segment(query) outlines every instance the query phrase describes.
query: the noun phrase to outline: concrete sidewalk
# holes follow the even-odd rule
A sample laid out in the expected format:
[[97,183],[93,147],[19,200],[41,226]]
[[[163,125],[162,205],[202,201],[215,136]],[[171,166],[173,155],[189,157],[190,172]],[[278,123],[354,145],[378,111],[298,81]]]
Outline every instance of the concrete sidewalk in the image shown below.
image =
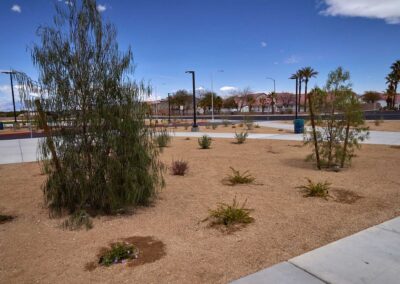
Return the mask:
[[[30,139],[0,140],[0,164],[28,162],[36,161],[37,157],[37,145],[40,138],[34,138]],[[400,132],[370,131],[370,138],[362,143],[367,144],[394,145],[400,145]],[[272,134],[250,133],[249,132],[248,139],[265,139],[276,140],[299,141],[303,141],[303,134]],[[207,135],[213,138],[218,138],[235,139],[235,133],[224,133],[190,132],[176,132],[171,135],[178,137],[200,137],[204,135]],[[264,122],[268,124],[273,124],[275,128],[291,127],[291,125],[273,122]]]
[[345,283],[362,284],[377,283],[394,284],[400,283],[400,217],[391,220],[376,226],[372,227],[350,236],[339,240],[317,249],[242,278],[230,283],[234,284],[250,284],[273,283],[293,284],[318,283]]

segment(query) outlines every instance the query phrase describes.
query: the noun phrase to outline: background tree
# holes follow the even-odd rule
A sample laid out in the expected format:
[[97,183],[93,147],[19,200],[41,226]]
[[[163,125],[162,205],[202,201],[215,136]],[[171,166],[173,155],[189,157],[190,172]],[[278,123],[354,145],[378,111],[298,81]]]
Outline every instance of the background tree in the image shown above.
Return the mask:
[[381,98],[381,93],[374,91],[366,91],[362,97],[362,100],[367,103],[374,103],[380,100]]
[[[198,106],[204,109],[204,114],[207,110],[211,110],[212,105],[215,105],[214,106],[214,110],[220,111],[219,110],[221,109],[222,105],[222,98],[217,95],[216,93],[212,93],[212,92],[207,91],[203,93],[198,103]],[[212,104],[212,100],[214,100],[213,104]]]
[[253,94],[246,94],[244,98],[244,100],[249,109],[249,112],[252,112],[252,109],[255,103],[256,103],[256,99],[254,98]]
[[269,95],[270,100],[271,104],[272,114],[275,114],[275,106],[277,99],[277,94],[275,92],[271,92]]
[[277,97],[277,101],[281,103],[285,108],[288,108],[295,100],[295,95],[290,93],[280,93]]
[[268,97],[264,94],[263,94],[259,96],[258,100],[262,110],[262,114],[263,113],[265,112],[265,108],[268,106],[269,102],[269,101]]
[[302,77],[305,83],[305,95],[304,108],[304,112],[308,111],[307,110],[307,91],[308,83],[311,78],[315,78],[318,74],[319,73],[310,67],[306,67],[302,69],[301,68],[300,74],[301,72],[301,77]]
[[229,109],[239,109],[239,104],[238,106],[237,100],[235,95],[231,95],[223,100],[223,107]]
[[181,109],[181,105],[183,107],[182,112],[183,116],[184,115],[186,110],[188,110],[191,106],[192,101],[192,97],[187,90],[179,90],[175,92],[175,93],[170,99],[171,105],[172,105],[177,109],[178,109],[180,113]]
[[[81,0],[65,7],[58,6],[53,26],[45,26],[38,29],[41,44],[34,44],[32,52],[33,63],[39,70],[38,88],[41,98],[36,105],[43,109],[42,114],[49,113],[55,114],[44,139],[40,144],[41,159],[48,161],[47,171],[47,179],[43,185],[45,200],[52,213],[60,213],[65,209],[72,213],[83,209],[91,212],[112,213],[130,206],[147,204],[164,182],[162,176],[162,165],[158,158],[158,150],[153,141],[154,134],[151,128],[146,127],[143,100],[151,90],[147,87],[129,80],[132,68],[132,54],[130,49],[124,53],[118,50],[116,39],[116,29],[110,23],[104,24],[93,0]],[[18,81],[29,90],[34,83],[26,76],[20,76]],[[22,91],[22,96],[26,96],[28,91]],[[44,114],[41,118],[46,122]]]

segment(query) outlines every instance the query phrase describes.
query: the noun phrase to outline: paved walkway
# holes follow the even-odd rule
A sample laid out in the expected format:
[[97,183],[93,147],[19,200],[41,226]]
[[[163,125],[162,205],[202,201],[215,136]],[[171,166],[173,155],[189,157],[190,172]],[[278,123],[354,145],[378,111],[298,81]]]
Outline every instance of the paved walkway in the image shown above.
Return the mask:
[[[28,162],[36,161],[37,145],[40,138],[33,138],[31,139],[0,140],[0,164]],[[362,143],[367,144],[398,145],[400,145],[400,132],[370,131],[370,138]],[[249,132],[248,139],[263,139],[278,140],[299,141],[303,140],[303,134],[272,134],[250,133]],[[190,132],[176,132],[173,134],[177,137],[200,137],[204,135],[207,135],[213,138],[218,138],[235,139],[235,133],[224,133]],[[292,130],[293,125],[276,122],[260,121],[259,125],[283,129]]]
[[399,217],[339,240],[317,249],[242,278],[232,282],[232,284],[258,284],[271,283],[294,284],[317,283],[315,284],[328,283],[340,283],[365,284],[374,283],[396,284],[400,283],[400,217]]

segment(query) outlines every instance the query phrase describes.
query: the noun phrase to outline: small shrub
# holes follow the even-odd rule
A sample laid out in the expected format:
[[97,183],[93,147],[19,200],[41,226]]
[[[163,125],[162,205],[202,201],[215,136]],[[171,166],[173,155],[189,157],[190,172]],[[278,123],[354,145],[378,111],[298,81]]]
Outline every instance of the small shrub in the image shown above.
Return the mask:
[[229,121],[225,119],[224,118],[222,122],[224,126],[224,127],[228,127],[229,123]]
[[190,125],[191,124],[185,123],[184,125],[184,129],[187,130],[188,130],[188,129]]
[[232,167],[229,168],[232,170],[232,174],[230,175],[228,175],[228,181],[229,181],[231,185],[242,184],[246,184],[253,183],[255,179],[248,171],[246,171],[242,173],[239,172],[241,171],[236,170]]
[[255,124],[254,128],[255,127],[256,128],[260,128],[259,124]]
[[99,264],[105,266],[111,266],[109,265],[120,263],[126,260],[136,259],[138,256],[139,252],[137,248],[133,245],[128,243],[122,242],[124,243],[116,243],[111,245],[111,248],[103,253],[99,260]]
[[380,120],[375,120],[374,122],[375,126],[380,126],[381,122]]
[[91,218],[87,213],[87,212],[83,210],[79,210],[74,213],[66,220],[62,223],[62,227],[65,229],[74,230],[78,230],[82,228],[82,226],[85,226],[86,230],[92,229],[93,225]]
[[163,128],[157,132],[156,135],[156,141],[157,145],[161,148],[167,147],[171,140],[171,136],[167,129],[165,128]]
[[248,133],[247,132],[243,132],[237,133],[235,131],[235,137],[237,141],[237,144],[243,144],[248,136]]
[[212,123],[211,125],[213,130],[217,129],[218,125],[217,123]]
[[239,127],[243,127],[245,125],[243,123],[239,123]]
[[231,226],[237,224],[247,224],[253,222],[254,218],[250,216],[251,209],[245,208],[246,202],[247,200],[240,206],[235,197],[232,205],[224,203],[220,203],[217,208],[218,209],[213,210],[209,210],[209,217],[205,220],[211,220],[211,225],[218,225]]
[[205,126],[206,129],[210,129],[211,128],[211,124],[210,123],[206,123]]
[[231,127],[235,129],[236,127],[236,125],[231,125],[233,126]]
[[171,171],[173,175],[177,175],[184,176],[186,173],[188,169],[188,162],[187,162],[183,160],[176,160],[178,161],[173,161],[171,167]]
[[244,120],[244,125],[246,126],[247,130],[252,130],[254,126],[254,124],[253,120],[247,117],[245,117]]
[[329,194],[329,189],[331,184],[327,182],[328,181],[315,183],[308,178],[307,179],[308,183],[309,184],[298,187],[299,188],[305,191],[305,197],[319,197],[326,198]]
[[207,135],[204,135],[198,139],[198,143],[201,148],[204,149],[209,149],[211,144],[212,139]]

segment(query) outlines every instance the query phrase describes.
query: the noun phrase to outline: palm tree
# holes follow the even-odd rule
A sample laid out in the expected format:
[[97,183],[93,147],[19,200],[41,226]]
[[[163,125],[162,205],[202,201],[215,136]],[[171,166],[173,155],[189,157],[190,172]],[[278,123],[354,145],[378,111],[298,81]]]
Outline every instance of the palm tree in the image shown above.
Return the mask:
[[301,100],[301,94],[302,86],[303,76],[301,70],[298,70],[296,73],[296,74],[298,78],[299,85],[298,98],[298,112],[300,112]]
[[396,76],[396,75],[393,71],[386,76],[386,84],[388,84],[387,95],[387,100],[386,98],[387,104],[387,106],[390,108],[394,107],[395,103],[397,89],[398,79]]
[[304,78],[305,86],[305,97],[304,112],[308,111],[307,110],[307,88],[309,80],[310,79],[317,76],[318,74],[319,73],[310,67],[304,67],[306,68],[302,68],[301,71],[302,77]]
[[296,80],[296,84],[295,99],[296,104],[295,105],[295,115],[296,113],[295,117],[297,120],[298,106],[297,108],[298,98],[298,88],[299,78],[297,73],[293,73],[289,79],[294,79]]
[[397,90],[398,84],[400,81],[400,60],[398,60],[394,62],[391,67],[392,71],[391,73],[393,77],[394,81],[394,94],[393,107],[394,107],[396,100]]

